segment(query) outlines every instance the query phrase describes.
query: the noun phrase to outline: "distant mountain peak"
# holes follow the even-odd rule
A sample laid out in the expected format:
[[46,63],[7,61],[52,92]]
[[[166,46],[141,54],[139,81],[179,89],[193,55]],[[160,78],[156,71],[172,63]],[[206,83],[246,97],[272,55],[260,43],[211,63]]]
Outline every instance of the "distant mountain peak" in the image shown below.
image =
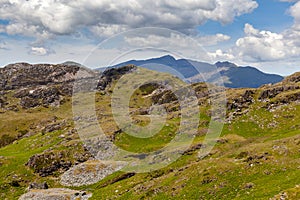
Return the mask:
[[239,67],[237,65],[228,61],[222,61],[224,62],[218,61],[220,62],[216,62],[215,65],[215,66],[219,68],[224,67]]
[[173,56],[169,55],[165,55],[157,59],[171,60],[175,61],[176,60]]

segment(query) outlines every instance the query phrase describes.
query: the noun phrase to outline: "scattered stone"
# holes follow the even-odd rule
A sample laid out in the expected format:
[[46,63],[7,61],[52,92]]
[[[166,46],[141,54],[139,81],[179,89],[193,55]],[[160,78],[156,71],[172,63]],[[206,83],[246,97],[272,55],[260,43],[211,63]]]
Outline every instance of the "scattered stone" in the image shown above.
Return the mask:
[[9,184],[13,187],[20,187],[20,184],[18,180],[12,180]]
[[236,156],[236,159],[242,159],[248,156],[249,154],[249,152],[241,152],[240,154]]
[[248,156],[245,160],[244,158],[244,162],[247,162],[248,163],[250,167],[252,167],[257,164],[261,164],[261,162],[269,160],[269,155],[270,157],[269,153],[265,152],[267,153],[265,153],[261,155],[252,155]]
[[224,138],[219,138],[221,139],[217,139],[216,142],[220,144],[224,144],[228,143],[228,140]]
[[285,192],[281,192],[281,193],[277,195],[272,198],[269,199],[271,200],[285,200],[289,199],[288,194]]
[[36,107],[40,105],[40,101],[37,99],[35,99],[31,98],[27,96],[22,98],[21,97],[20,103],[21,107],[25,109],[32,108]]
[[201,181],[201,184],[208,184],[212,182],[217,180],[217,178],[213,177],[208,177],[210,176],[206,177]]
[[113,162],[115,161],[109,162],[103,162],[95,160],[91,160],[84,163],[77,165],[73,167],[67,171],[61,176],[61,180],[60,183],[65,186],[73,186],[77,187],[86,185],[90,185],[98,182],[103,179],[107,176],[123,168],[126,165],[122,162]]
[[38,183],[37,183],[33,182],[35,183],[30,183],[29,187],[28,188],[29,190],[36,189],[48,189],[49,187],[47,183],[48,182]]
[[50,124],[43,128],[42,131],[43,134],[53,132],[59,130],[60,130],[64,127],[66,126],[65,122],[60,122],[62,123],[56,123]]
[[21,200],[85,200],[89,199],[92,195],[91,193],[88,193],[84,191],[78,191],[69,189],[61,188],[55,188],[51,189],[43,189],[31,190],[27,193],[23,195],[18,199]]
[[206,146],[201,143],[193,145],[190,147],[185,151],[184,151],[183,155],[191,155],[196,151],[200,149],[205,148],[205,147]]
[[244,189],[251,189],[256,185],[253,183],[248,183],[244,185]]

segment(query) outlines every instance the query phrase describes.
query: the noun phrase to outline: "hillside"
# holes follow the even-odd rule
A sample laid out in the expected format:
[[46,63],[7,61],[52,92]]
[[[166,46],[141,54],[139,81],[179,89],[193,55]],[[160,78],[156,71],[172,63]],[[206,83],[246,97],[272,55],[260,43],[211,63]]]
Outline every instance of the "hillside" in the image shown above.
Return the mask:
[[[227,62],[218,62],[213,64],[185,59],[176,59],[171,56],[167,55],[159,58],[154,58],[146,60],[132,60],[112,66],[111,67],[115,68],[120,67],[131,64],[152,70],[169,73],[179,77],[185,81],[194,83],[197,82],[208,82],[213,83],[220,77],[216,75],[219,73],[224,80],[224,86],[231,88],[257,88],[265,84],[276,83],[282,81],[283,77],[273,74],[268,74],[264,73],[253,67],[248,66],[246,67],[239,67],[233,63]],[[203,79],[205,76],[205,80]]]
[[[216,145],[210,153],[204,157],[199,157],[198,152],[207,148],[204,139],[211,121],[219,123],[218,119],[211,119],[213,115],[209,98],[209,89],[205,83],[195,83],[191,85],[197,96],[200,111],[199,126],[193,142],[177,161],[158,170],[142,173],[119,171],[124,167],[122,163],[98,160],[106,155],[96,155],[80,137],[74,123],[81,120],[73,116],[72,107],[72,93],[75,76],[80,67],[71,63],[58,65],[34,65],[21,63],[9,65],[0,70],[0,199],[110,199],[296,199],[300,199],[300,159],[299,155],[300,135],[300,74],[296,73],[275,84],[269,84],[256,88],[223,89],[218,87],[216,96],[227,95],[225,124],[220,137],[216,139]],[[142,159],[149,152],[163,148],[174,138],[180,124],[180,108],[177,99],[169,89],[160,85],[174,79],[174,77],[131,65],[110,69],[102,73],[86,71],[95,75],[99,80],[96,88],[95,105],[97,120],[107,136],[107,140],[95,141],[90,144],[105,149],[108,155],[111,142],[125,150],[137,153],[136,161]],[[130,115],[135,124],[144,127],[149,123],[149,107],[154,104],[163,106],[166,110],[166,122],[162,129],[152,138],[137,138],[127,134],[117,125],[112,114],[112,94],[121,76],[135,73],[161,77],[161,83],[149,83],[137,88],[130,100]],[[182,82],[175,78],[176,83]]]

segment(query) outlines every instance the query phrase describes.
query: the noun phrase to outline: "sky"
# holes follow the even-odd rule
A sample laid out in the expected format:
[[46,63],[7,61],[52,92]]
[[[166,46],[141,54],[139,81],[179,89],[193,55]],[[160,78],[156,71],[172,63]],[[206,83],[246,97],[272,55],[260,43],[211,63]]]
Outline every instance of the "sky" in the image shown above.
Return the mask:
[[129,0],[125,1],[115,0],[75,0],[71,1],[61,0],[0,0],[0,66],[18,62],[41,63],[61,63],[67,61],[72,61],[80,63],[92,68],[107,66],[108,64],[115,63],[131,59],[143,59],[168,54],[207,62],[228,61],[235,63],[240,66],[254,66],[265,72],[288,75],[300,70],[300,1],[296,0],[184,0],[177,1],[171,0]]

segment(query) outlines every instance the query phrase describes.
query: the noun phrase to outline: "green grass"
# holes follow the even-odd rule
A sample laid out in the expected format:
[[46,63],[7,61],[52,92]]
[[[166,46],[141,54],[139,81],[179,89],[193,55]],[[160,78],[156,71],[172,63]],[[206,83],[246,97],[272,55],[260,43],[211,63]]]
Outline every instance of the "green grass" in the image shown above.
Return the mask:
[[[89,191],[93,193],[92,199],[201,199],[269,199],[285,191],[291,199],[299,199],[299,195],[300,159],[299,149],[300,139],[300,105],[294,102],[270,112],[263,107],[266,103],[256,101],[250,107],[248,113],[236,117],[231,123],[224,126],[221,137],[226,142],[217,144],[208,156],[199,160],[197,151],[181,157],[175,162],[164,168],[151,172],[138,174],[126,179],[112,183],[125,172],[117,172],[107,177],[96,184],[74,188]],[[39,108],[27,110],[21,109],[17,112],[9,111],[0,114],[0,135],[7,133],[14,136],[20,131],[31,130],[31,124],[35,126],[56,116],[60,120],[65,119],[70,127],[51,133],[41,134],[37,128],[35,135],[17,141],[5,147],[0,148],[0,199],[16,199],[25,192],[25,188],[32,182],[38,182],[47,181],[51,187],[61,187],[56,176],[41,178],[25,165],[31,156],[42,152],[51,148],[56,151],[69,150],[76,147],[61,144],[62,140],[59,136],[72,128],[72,114],[70,101],[59,108]],[[167,122],[170,126],[165,126],[159,133],[150,138],[144,139],[133,137],[125,133],[117,133],[114,143],[121,148],[132,152],[139,153],[149,152],[160,149],[166,145],[173,138],[178,127],[179,120],[177,112],[168,114]],[[110,99],[109,95],[96,94],[96,110],[100,124],[108,136],[113,134],[119,129],[111,116]],[[137,91],[130,105],[132,112],[151,105],[145,96],[154,89],[150,86]],[[209,124],[209,106],[205,104],[201,107],[200,124],[199,129],[205,131]],[[202,143],[205,136],[202,132],[195,139],[193,144]],[[140,117],[141,121],[137,125],[147,126],[147,115]],[[78,142],[78,136],[74,136],[69,143]],[[21,186],[12,186],[15,179]],[[267,153],[266,159],[256,158]],[[253,161],[246,161],[250,157],[254,157]],[[236,95],[231,90],[229,95]],[[139,116],[132,116],[133,120]],[[251,183],[252,187],[245,187]],[[242,89],[238,94],[243,93]]]
[[[57,132],[51,133],[43,135],[42,134],[38,134],[29,138],[25,138],[18,141],[8,146],[4,147],[0,149],[0,156],[3,157],[0,162],[4,162],[0,166],[0,183],[2,198],[13,199],[18,197],[25,192],[24,188],[28,186],[32,181],[36,180],[40,182],[40,178],[29,169],[25,165],[31,156],[42,152],[54,146],[62,140],[58,136],[62,133],[59,131]],[[13,180],[17,180],[21,183],[19,187],[10,187],[10,185]],[[55,185],[54,182],[47,179],[47,181]]]

